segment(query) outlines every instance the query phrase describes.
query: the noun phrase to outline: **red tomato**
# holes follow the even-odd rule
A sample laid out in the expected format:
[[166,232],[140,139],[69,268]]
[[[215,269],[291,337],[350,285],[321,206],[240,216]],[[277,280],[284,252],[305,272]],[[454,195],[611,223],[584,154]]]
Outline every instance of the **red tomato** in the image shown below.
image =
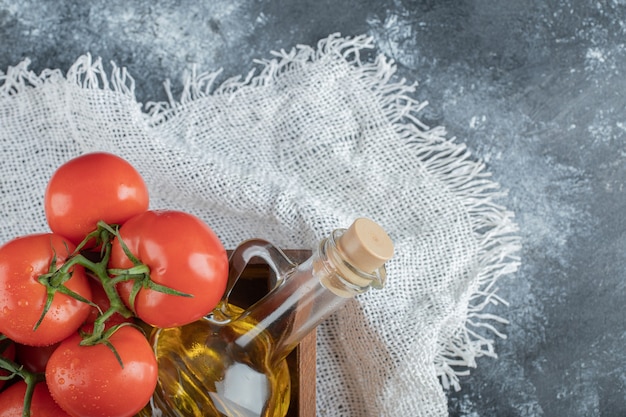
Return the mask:
[[[148,211],[129,220],[120,228],[119,232],[122,240],[134,256],[149,267],[151,280],[159,284],[193,296],[170,295],[147,288],[140,289],[135,301],[135,312],[140,319],[153,326],[165,328],[185,325],[208,314],[219,302],[225,290],[228,272],[228,259],[224,247],[212,229],[197,217],[183,211]],[[114,240],[109,264],[109,268],[129,268],[134,265],[124,252],[118,240]],[[128,303],[133,282],[123,282],[118,287],[121,297]]]
[[[15,343],[8,339],[4,339],[1,343],[0,341],[1,356],[14,362],[16,355],[16,347]],[[0,376],[8,376],[9,372],[5,370],[0,370]],[[0,378],[0,389],[2,389],[7,381]]]
[[[33,417],[72,417],[60,408],[50,395],[45,382],[41,382],[35,386],[30,409],[30,415]],[[0,395],[0,416],[5,417],[22,417],[24,398],[26,391],[26,384],[22,379],[6,389]]]
[[[0,332],[17,343],[39,346],[43,346],[57,343],[76,331],[89,314],[90,306],[67,295],[58,292],[54,295],[51,306],[37,330],[33,330],[43,311],[47,296],[47,288],[38,281],[38,277],[48,272],[53,259],[56,255],[56,267],[60,267],[74,249],[73,245],[60,236],[53,234],[36,234],[17,238],[0,247],[0,312]],[[91,291],[83,267],[74,266],[71,278],[64,283],[67,288],[87,299],[91,298]]]
[[149,201],[148,190],[141,176],[130,163],[119,157],[108,153],[90,153],[75,158],[60,166],[49,180],[44,199],[47,221],[52,231],[66,237],[76,245],[82,241],[86,235],[96,229],[97,222],[102,220],[110,224],[121,224],[129,218],[148,209]]
[[47,346],[33,346],[18,344],[16,347],[16,356],[17,362],[27,370],[34,373],[44,373],[46,365],[52,353],[58,347],[59,343]]
[[62,408],[75,417],[126,417],[133,416],[147,404],[156,387],[158,371],[155,355],[145,336],[137,328],[125,326],[118,329],[109,339],[119,355],[124,365],[123,369],[110,348],[102,344],[91,346],[80,346],[81,336],[76,334],[63,341],[50,358],[46,370],[46,379],[52,396]]

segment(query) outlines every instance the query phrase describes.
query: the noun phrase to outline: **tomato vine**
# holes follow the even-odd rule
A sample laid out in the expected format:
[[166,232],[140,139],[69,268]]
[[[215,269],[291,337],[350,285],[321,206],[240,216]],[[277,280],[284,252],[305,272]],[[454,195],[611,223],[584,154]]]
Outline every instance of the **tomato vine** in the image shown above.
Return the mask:
[[13,360],[1,355],[8,347],[8,343],[13,343],[4,335],[0,335],[0,368],[8,372],[7,375],[0,376],[0,380],[8,381],[15,377],[21,378],[25,382],[27,387],[24,399],[22,417],[30,417],[31,402],[35,387],[37,383],[44,381],[45,378],[43,373],[31,372]]
[[[0,404],[15,404],[24,392],[23,417],[30,417],[32,404],[40,404],[39,394],[45,388],[46,399],[59,405],[61,409],[76,417],[92,416],[94,409],[102,410],[98,416],[132,416],[148,403],[157,382],[157,362],[145,331],[153,327],[173,327],[185,325],[210,313],[220,301],[225,290],[228,273],[228,260],[223,245],[209,226],[192,214],[171,210],[149,210],[147,188],[138,172],[127,162],[117,156],[100,152],[82,155],[62,165],[49,180],[44,199],[45,216],[51,232],[18,237],[0,246],[0,353],[0,382],[8,381],[6,390],[0,385]],[[34,348],[50,349],[41,372],[27,369],[16,359],[3,354],[3,345],[10,342]]]

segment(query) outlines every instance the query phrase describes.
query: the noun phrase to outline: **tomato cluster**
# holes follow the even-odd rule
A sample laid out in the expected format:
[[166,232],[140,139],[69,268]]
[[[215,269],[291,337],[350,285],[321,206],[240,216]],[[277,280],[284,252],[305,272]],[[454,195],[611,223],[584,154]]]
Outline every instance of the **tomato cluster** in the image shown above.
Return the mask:
[[45,214],[50,231],[15,238],[0,247],[0,391],[0,415],[4,417],[20,416],[122,417],[135,415],[148,403],[157,383],[157,361],[146,334],[153,327],[173,327],[185,325],[206,315],[218,304],[225,290],[228,272],[228,261],[225,249],[214,231],[197,217],[183,211],[150,209],[148,191],[143,178],[133,166],[124,159],[110,153],[89,153],[63,163],[49,180],[44,197]]

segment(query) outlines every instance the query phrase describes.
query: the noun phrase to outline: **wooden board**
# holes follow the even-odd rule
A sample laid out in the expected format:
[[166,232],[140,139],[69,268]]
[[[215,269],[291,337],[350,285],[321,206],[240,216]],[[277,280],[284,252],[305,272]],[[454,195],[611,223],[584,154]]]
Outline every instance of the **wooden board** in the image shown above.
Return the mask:
[[[316,413],[316,334],[313,332],[308,335],[288,357],[287,361],[290,369],[292,386],[290,407],[286,417],[315,417]],[[269,267],[260,261],[253,261],[246,268],[231,294],[230,301],[244,308],[248,307],[261,298],[269,291],[271,272]],[[285,250],[286,255],[296,263],[302,262],[311,256],[311,251],[305,250]]]

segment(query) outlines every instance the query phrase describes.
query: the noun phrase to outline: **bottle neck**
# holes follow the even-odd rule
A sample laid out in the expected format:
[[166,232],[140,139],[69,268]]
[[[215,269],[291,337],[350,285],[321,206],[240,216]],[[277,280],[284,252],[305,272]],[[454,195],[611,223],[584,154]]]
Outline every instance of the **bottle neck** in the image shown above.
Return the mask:
[[379,288],[383,286],[386,275],[384,266],[379,268],[373,275],[360,271],[347,262],[337,244],[337,240],[343,232],[341,229],[336,231],[328,238],[322,241],[317,249],[309,259],[295,268],[273,291],[246,311],[238,320],[244,320],[255,323],[250,330],[233,341],[243,349],[250,345],[256,337],[269,337],[273,342],[272,361],[275,363],[285,358],[299,343],[305,336],[315,329],[317,325],[337,310],[348,300],[372,287]]
[[367,273],[357,268],[348,260],[338,244],[339,239],[345,233],[345,229],[339,229],[332,232],[329,237],[321,242],[318,249],[319,257],[319,261],[324,264],[319,268],[324,270],[325,273],[319,275],[320,280],[324,286],[337,295],[346,298],[351,298],[361,293],[365,292],[371,287],[378,289],[383,288],[386,280],[386,271],[384,266],[382,266],[372,273]]

